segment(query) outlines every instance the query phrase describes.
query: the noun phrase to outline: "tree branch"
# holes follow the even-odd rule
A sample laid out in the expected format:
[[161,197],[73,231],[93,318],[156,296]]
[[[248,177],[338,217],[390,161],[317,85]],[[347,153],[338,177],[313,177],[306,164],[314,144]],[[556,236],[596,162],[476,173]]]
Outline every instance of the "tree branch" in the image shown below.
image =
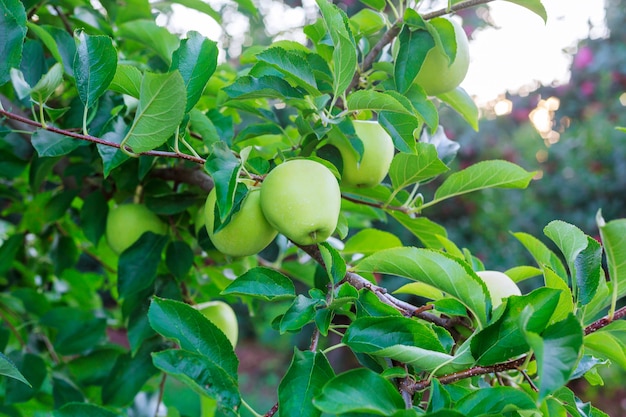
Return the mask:
[[[466,378],[493,373],[509,371],[517,368],[524,364],[528,358],[528,354],[516,359],[486,367],[480,366],[473,367],[468,369],[439,377],[438,381],[443,384],[450,384]],[[616,311],[613,320],[606,316],[592,323],[584,329],[584,334],[587,335],[607,326],[617,319],[626,318],[626,306]],[[418,381],[411,385],[410,389],[413,393],[424,390],[430,386],[432,379],[425,379],[427,380]]]
[[[116,143],[107,141],[100,138],[54,127],[55,126],[48,125],[44,126],[40,123],[14,113],[9,112],[3,109],[0,109],[0,115],[12,120],[31,126],[76,139],[82,140],[119,149],[120,145]],[[206,160],[194,156],[180,153],[153,150],[151,151],[144,152],[137,154],[143,156],[148,156],[165,157],[186,160],[200,164],[204,164]],[[128,151],[132,151],[132,149],[127,148]]]
[[177,167],[160,168],[156,168],[151,171],[152,176],[169,181],[175,181],[197,186],[204,191],[208,193],[213,189],[214,183],[211,177],[198,167],[196,168],[188,168],[175,166]]

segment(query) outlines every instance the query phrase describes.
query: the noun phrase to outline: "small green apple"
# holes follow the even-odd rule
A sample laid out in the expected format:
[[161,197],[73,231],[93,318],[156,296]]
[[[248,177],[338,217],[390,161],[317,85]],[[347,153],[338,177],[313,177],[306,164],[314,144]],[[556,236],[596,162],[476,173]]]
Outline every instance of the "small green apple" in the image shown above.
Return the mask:
[[430,95],[436,95],[448,92],[459,86],[466,76],[469,66],[469,44],[468,39],[461,25],[455,21],[442,18],[431,19],[431,23],[437,24],[438,20],[446,20],[451,23],[454,29],[456,44],[456,55],[454,61],[450,64],[449,58],[444,51],[443,46],[438,44],[428,52],[420,70],[414,82],[420,86]]
[[218,328],[223,332],[234,348],[236,346],[238,339],[238,324],[236,315],[233,309],[227,303],[220,301],[210,301],[193,306],[199,311]]
[[341,155],[343,163],[343,167],[341,183],[351,187],[373,187],[381,183],[387,174],[394,155],[394,147],[393,140],[380,124],[375,121],[354,120],[353,124],[356,134],[363,143],[364,152],[360,162],[357,161],[357,154],[348,141],[341,139],[337,140],[331,139],[329,144],[336,146]]
[[341,204],[341,195],[338,181],[330,170],[319,162],[303,159],[296,159],[287,161],[279,165],[270,172],[263,181],[261,188],[261,206],[264,214],[269,223],[277,230],[295,243],[302,245],[309,245],[325,241],[334,231],[337,225]]
[[514,281],[510,277],[503,273],[498,271],[486,270],[488,271],[477,271],[476,273],[483,281],[487,287],[491,296],[492,306],[494,309],[501,304],[503,299],[513,295],[521,295],[521,291]]
[[109,245],[118,255],[123,252],[134,243],[145,233],[149,231],[158,234],[165,235],[167,232],[167,225],[161,221],[157,215],[142,204],[122,204],[110,210],[107,218],[106,229],[106,238]]
[[243,200],[240,210],[232,216],[231,221],[221,230],[214,232],[216,194],[215,187],[209,194],[206,201],[204,215],[205,223],[210,240],[219,251],[227,256],[238,257],[247,256],[256,254],[268,246],[277,235],[277,231],[266,220],[261,209],[260,198],[260,189],[255,189],[250,191]]

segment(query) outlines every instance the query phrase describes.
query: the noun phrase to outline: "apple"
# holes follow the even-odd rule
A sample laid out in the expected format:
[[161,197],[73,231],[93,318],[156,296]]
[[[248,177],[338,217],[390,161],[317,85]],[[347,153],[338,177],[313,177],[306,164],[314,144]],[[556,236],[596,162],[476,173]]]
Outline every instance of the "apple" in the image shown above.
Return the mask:
[[118,254],[123,252],[140,238],[145,233],[149,231],[158,234],[165,235],[167,232],[167,226],[155,213],[151,211],[143,204],[123,204],[117,206],[109,211],[107,218],[105,235],[108,243],[112,250]]
[[277,235],[277,231],[266,220],[261,209],[260,198],[260,189],[255,189],[250,191],[243,200],[240,210],[233,215],[229,223],[223,228],[216,232],[214,230],[216,198],[215,187],[209,194],[206,201],[204,215],[206,228],[210,239],[214,246],[223,254],[234,257],[242,257],[256,254],[268,246]]
[[465,77],[468,71],[469,65],[469,44],[467,36],[461,26],[457,22],[443,18],[436,18],[431,20],[431,23],[437,24],[438,20],[446,20],[452,24],[454,31],[457,46],[455,60],[451,63],[441,44],[437,44],[428,52],[420,70],[413,83],[420,85],[429,95],[437,95],[451,91],[458,87]]
[[376,121],[372,121],[354,120],[353,124],[356,134],[363,143],[364,152],[360,163],[357,159],[357,154],[348,141],[341,139],[331,139],[328,143],[338,148],[341,155],[343,163],[343,168],[341,180],[341,184],[353,187],[373,187],[381,183],[387,174],[394,155],[394,147],[393,140],[380,124]]
[[338,181],[330,170],[320,162],[304,159],[295,159],[284,162],[273,169],[265,178],[261,187],[261,207],[268,222],[278,231],[297,244],[302,245],[310,245],[325,241],[334,231],[337,225],[341,204],[341,195]]
[[514,281],[510,277],[503,273],[498,271],[487,270],[485,271],[477,271],[476,273],[483,281],[486,285],[489,291],[491,297],[492,305],[494,309],[500,305],[503,299],[513,295],[521,295],[521,291]]
[[219,329],[223,332],[234,348],[236,346],[238,339],[238,324],[236,315],[233,309],[227,303],[220,301],[210,301],[193,306],[198,310]]

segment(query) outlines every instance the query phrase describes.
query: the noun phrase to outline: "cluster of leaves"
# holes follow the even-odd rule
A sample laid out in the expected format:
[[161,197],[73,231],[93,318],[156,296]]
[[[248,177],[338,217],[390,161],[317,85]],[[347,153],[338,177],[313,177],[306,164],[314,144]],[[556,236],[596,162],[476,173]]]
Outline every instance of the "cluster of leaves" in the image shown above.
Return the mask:
[[[456,110],[473,128],[477,126],[477,110],[462,88],[431,98],[413,81],[429,48],[442,43],[452,60],[456,48],[450,25],[429,23],[431,18],[487,1],[451,1],[448,9],[421,16],[405,2],[363,1],[368,7],[351,17],[330,2],[318,0],[320,19],[305,28],[311,47],[285,41],[244,52],[239,67],[219,63],[216,43],[193,31],[181,39],[156,24],[149,2],[136,0],[123,6],[106,1],[95,7],[89,2],[36,3],[0,0],[2,37],[0,48],[0,138],[1,280],[2,413],[12,416],[112,416],[128,413],[146,415],[146,400],[167,406],[167,416],[256,415],[239,390],[238,358],[225,335],[192,306],[216,297],[243,301],[252,312],[272,308],[275,333],[312,333],[309,350],[296,349],[277,391],[277,404],[265,415],[366,415],[411,416],[549,415],[602,416],[602,412],[576,398],[564,384],[577,377],[598,378],[597,368],[611,361],[625,367],[623,311],[615,306],[626,294],[626,220],[598,221],[603,246],[571,224],[555,221],[544,230],[559,250],[558,255],[529,234],[515,235],[536,261],[536,266],[519,266],[506,272],[516,281],[542,275],[545,285],[523,296],[514,296],[493,310],[488,289],[475,272],[485,268],[479,259],[449,240],[446,229],[421,215],[446,199],[488,188],[525,188],[535,174],[505,160],[483,161],[451,174],[447,172],[459,146],[446,138],[438,116],[442,105]],[[370,189],[343,189],[342,213],[334,242],[299,248],[281,237],[261,255],[229,260],[214,250],[196,216],[209,190],[215,186],[224,222],[237,208],[243,184],[260,183],[273,166],[290,157],[314,158],[338,173],[341,163],[325,146],[328,135],[344,135],[361,155],[364,146],[356,136],[348,117],[374,118],[390,133],[397,149],[386,183]],[[169,223],[168,236],[147,233],[118,257],[103,239],[109,207],[132,199],[139,200]],[[427,298],[425,305],[413,305],[387,293],[376,281],[380,273],[408,280],[398,292]],[[396,235],[373,228],[375,222],[395,221],[421,241],[422,247],[406,247]],[[361,366],[336,374],[326,354],[336,348],[352,352]],[[178,2],[219,20],[219,14],[203,3],[187,0]],[[431,196],[419,194],[419,186],[446,174]],[[542,15],[546,14],[538,0],[510,0]],[[252,4],[240,0],[239,6],[251,14],[258,13]],[[608,273],[601,266],[605,253]]]

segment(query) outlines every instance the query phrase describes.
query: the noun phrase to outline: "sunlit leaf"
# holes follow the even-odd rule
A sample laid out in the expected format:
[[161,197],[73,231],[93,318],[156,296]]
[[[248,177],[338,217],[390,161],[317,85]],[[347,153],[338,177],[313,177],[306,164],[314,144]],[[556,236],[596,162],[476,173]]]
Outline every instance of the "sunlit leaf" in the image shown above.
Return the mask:
[[404,247],[380,251],[366,258],[354,267],[357,272],[374,272],[397,275],[408,278],[412,280],[424,282],[447,293],[467,306],[482,325],[487,323],[488,297],[483,283],[464,262],[443,253],[432,250],[409,247]]
[[133,152],[138,153],[149,151],[162,145],[167,139],[173,135],[183,118],[186,102],[186,91],[184,81],[179,71],[175,71],[167,74],[159,74],[145,73],[142,81],[139,102],[133,122],[122,143],[130,146]]
[[117,62],[117,52],[113,45],[111,38],[107,36],[91,36],[82,31],[76,33],[76,53],[73,63],[73,70],[79,96],[85,107],[92,107],[100,96],[106,91],[116,72]]
[[269,301],[270,300],[295,297],[295,288],[291,280],[281,273],[269,268],[257,267],[249,270],[237,278],[221,292],[225,295],[242,295],[264,299]]

